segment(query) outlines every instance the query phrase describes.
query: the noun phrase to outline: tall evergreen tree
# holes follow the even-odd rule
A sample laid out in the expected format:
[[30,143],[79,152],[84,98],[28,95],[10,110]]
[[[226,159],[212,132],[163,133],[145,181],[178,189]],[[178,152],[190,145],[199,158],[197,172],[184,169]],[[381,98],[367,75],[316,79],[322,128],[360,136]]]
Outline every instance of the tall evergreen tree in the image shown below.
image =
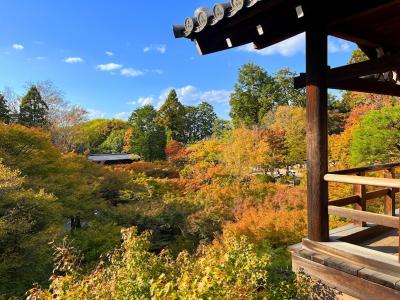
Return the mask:
[[163,105],[160,108],[157,114],[157,123],[162,126],[167,130],[170,139],[175,140],[182,142],[185,142],[184,132],[185,130],[185,108],[180,102],[174,89],[172,89]]
[[29,90],[27,94],[21,99],[19,118],[19,123],[29,127],[45,127],[48,123],[48,112],[49,108],[45,101],[43,100],[39,91],[36,86],[32,86]]
[[131,149],[132,152],[141,156],[143,160],[150,161],[165,159],[165,154],[166,138],[165,129],[160,125],[156,121],[157,112],[151,105],[147,105],[134,111],[128,121],[132,126]]
[[8,107],[7,102],[5,98],[1,93],[0,96],[0,122],[7,123],[9,123],[11,118],[10,113],[10,111]]

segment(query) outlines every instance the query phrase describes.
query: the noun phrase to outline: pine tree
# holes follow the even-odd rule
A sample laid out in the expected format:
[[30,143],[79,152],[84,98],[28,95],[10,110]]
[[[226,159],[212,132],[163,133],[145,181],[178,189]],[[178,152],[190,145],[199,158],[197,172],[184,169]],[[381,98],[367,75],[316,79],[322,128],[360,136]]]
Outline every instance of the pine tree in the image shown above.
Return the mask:
[[7,102],[5,98],[1,93],[0,96],[0,122],[7,123],[9,123],[11,118],[10,115],[10,111],[8,107]]
[[27,94],[22,98],[20,106],[19,121],[20,124],[30,127],[45,127],[48,123],[48,112],[49,108],[45,101],[43,100],[39,91],[36,86],[32,86],[29,90]]
[[176,140],[181,142],[185,142],[184,134],[185,128],[185,107],[180,103],[175,90],[173,88],[170,92],[164,104],[162,105],[157,114],[157,123],[165,128],[168,134],[170,139]]

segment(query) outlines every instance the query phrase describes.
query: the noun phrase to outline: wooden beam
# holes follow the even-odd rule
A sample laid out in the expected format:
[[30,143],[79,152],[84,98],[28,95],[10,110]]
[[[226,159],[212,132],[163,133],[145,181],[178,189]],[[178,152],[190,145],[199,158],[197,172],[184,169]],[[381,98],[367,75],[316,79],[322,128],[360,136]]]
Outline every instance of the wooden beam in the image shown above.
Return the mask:
[[330,69],[327,76],[328,78],[328,82],[332,82],[341,81],[348,79],[357,78],[364,76],[378,74],[396,70],[400,69],[400,54],[393,54],[395,55],[386,56],[376,59],[366,61],[352,64]]
[[340,174],[342,175],[355,174],[359,172],[372,172],[386,170],[393,168],[399,167],[400,163],[398,161],[397,163],[393,163],[377,165],[361,167],[347,169],[332,171],[329,172],[329,174]]
[[328,87],[332,89],[346,90],[367,93],[395,96],[400,97],[400,86],[394,83],[382,82],[376,80],[366,79],[361,79],[355,78],[357,79],[350,79],[343,81],[336,82],[332,82],[328,83]]
[[357,195],[352,195],[352,196],[341,198],[330,201],[329,200],[329,205],[335,206],[339,206],[339,207],[348,205],[353,204],[359,201],[359,196]]
[[[394,189],[390,189],[386,195],[385,194],[384,205],[384,210],[385,214],[393,216],[395,215],[395,208],[396,192]],[[396,169],[392,168],[388,170],[389,171],[385,174],[385,178],[395,178],[395,170]],[[400,225],[399,228],[400,230]]]
[[[396,96],[400,97],[400,86],[393,82],[384,82],[372,79],[350,78],[350,77],[357,73],[366,73],[364,65],[361,69],[352,70],[351,68],[347,69],[343,67],[345,69],[331,71],[335,69],[331,69],[328,73],[329,74],[327,84],[328,88],[335,89],[378,94]],[[306,84],[306,74],[302,73],[294,79],[294,87],[297,89],[304,88]],[[342,75],[345,79],[341,81],[338,81],[340,78]],[[372,72],[371,74],[376,74],[376,72]]]
[[328,191],[328,186],[323,176],[328,172],[328,141],[327,118],[327,91],[326,80],[327,58],[327,35],[323,25],[317,25],[318,23],[310,27],[306,32],[306,55],[307,83],[307,103],[306,107],[307,117],[307,189],[308,215],[308,236],[310,240],[323,242],[329,240]]
[[324,176],[324,178],[327,182],[333,182],[353,184],[359,184],[364,185],[375,186],[395,188],[400,188],[400,179],[384,178],[368,177],[364,176],[342,175],[332,174],[328,174]]
[[[358,196],[358,201],[355,203],[353,205],[354,210],[365,211],[366,211],[366,192],[367,194],[366,186],[361,184],[354,184],[353,186],[353,190],[354,194]],[[356,219],[352,222],[356,225],[360,225],[358,226],[364,227],[366,226],[366,222],[359,220]],[[365,172],[360,172],[356,175],[361,176],[365,176]]]
[[329,214],[358,221],[367,222],[388,227],[398,229],[399,227],[399,218],[397,217],[385,215],[378,214],[364,211],[354,210],[352,209],[333,206],[330,205],[328,208]]
[[365,200],[370,200],[386,196],[393,191],[391,190],[393,189],[389,189],[385,188],[387,189],[381,189],[366,193],[365,198],[367,199]]

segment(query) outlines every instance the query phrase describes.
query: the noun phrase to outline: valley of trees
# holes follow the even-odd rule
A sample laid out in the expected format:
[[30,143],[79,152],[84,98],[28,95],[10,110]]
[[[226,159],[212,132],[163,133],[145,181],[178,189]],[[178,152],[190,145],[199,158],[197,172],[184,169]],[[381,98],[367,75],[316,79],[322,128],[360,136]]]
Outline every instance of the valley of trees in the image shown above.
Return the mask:
[[[43,299],[308,299],[316,290],[323,299],[334,299],[335,292],[313,281],[304,273],[297,277],[292,273],[287,246],[298,242],[306,235],[307,219],[304,170],[305,166],[305,92],[293,90],[292,79],[295,74],[287,68],[272,75],[252,62],[239,69],[238,81],[231,96],[231,121],[220,120],[206,99],[199,99],[198,106],[184,106],[173,89],[159,110],[149,105],[134,110],[128,121],[102,119],[88,120],[86,111],[65,101],[62,93],[49,82],[29,83],[25,96],[17,96],[8,89],[0,95],[0,299],[16,298]],[[349,92],[329,96],[329,156],[332,169],[397,160],[400,153],[400,106],[397,98]],[[122,153],[137,154],[142,160],[128,165],[104,166],[89,162],[85,157],[90,153]],[[341,197],[351,192],[347,186],[331,185],[331,197]],[[351,58],[351,62],[366,59],[358,49]],[[331,227],[345,224],[343,219],[331,218]],[[374,209],[381,209],[378,201],[373,203]]]

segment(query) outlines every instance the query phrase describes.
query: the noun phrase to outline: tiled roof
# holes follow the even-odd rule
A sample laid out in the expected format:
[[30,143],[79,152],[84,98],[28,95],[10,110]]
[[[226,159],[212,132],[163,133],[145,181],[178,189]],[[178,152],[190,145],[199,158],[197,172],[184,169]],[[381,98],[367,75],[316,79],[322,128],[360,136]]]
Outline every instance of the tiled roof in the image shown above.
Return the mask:
[[174,33],[176,38],[185,37],[190,37],[194,33],[198,33],[204,30],[205,28],[214,26],[218,24],[224,20],[224,19],[228,19],[234,16],[241,11],[251,8],[260,2],[266,1],[264,0],[231,0],[230,2],[222,3],[215,4],[212,9],[205,7],[200,7],[195,10],[194,16],[186,18],[183,25],[174,25]]

